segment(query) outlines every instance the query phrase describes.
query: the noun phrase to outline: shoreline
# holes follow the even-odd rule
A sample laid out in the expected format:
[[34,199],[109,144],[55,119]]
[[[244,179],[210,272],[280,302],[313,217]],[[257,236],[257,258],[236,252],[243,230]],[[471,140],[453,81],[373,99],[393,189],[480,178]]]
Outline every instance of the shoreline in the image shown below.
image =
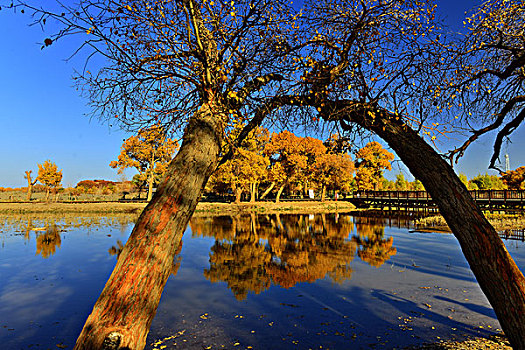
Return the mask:
[[[315,201],[304,201],[299,202],[282,202],[278,203],[270,202],[258,202],[252,203],[248,202],[234,203],[199,202],[195,211],[195,216],[210,215],[214,216],[217,215],[258,214],[287,213],[296,214],[342,212],[354,211],[357,208],[349,202],[343,201],[327,201],[323,202]],[[60,214],[64,213],[93,214],[113,214],[117,213],[132,214],[139,215],[148,203],[104,202],[82,203],[69,202],[49,203],[36,202],[32,203],[22,202],[18,203],[14,202],[6,203],[0,203],[0,214],[34,214],[43,213]]]

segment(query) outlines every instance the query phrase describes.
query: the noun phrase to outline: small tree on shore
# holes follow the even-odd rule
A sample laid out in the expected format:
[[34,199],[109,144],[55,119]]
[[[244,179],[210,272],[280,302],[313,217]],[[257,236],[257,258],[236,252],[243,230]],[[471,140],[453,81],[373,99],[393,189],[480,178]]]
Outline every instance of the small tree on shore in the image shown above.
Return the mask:
[[47,160],[42,164],[38,164],[38,169],[39,167],[38,173],[37,180],[43,184],[46,188],[46,201],[49,201],[49,195],[51,190],[56,191],[61,184],[62,178],[62,170],[58,170],[57,165],[49,160]]

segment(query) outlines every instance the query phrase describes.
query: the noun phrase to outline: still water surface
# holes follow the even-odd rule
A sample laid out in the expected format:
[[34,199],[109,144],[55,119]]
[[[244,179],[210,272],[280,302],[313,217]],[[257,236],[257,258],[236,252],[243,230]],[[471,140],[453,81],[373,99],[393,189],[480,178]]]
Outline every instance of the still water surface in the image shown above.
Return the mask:
[[[184,236],[148,338],[149,349],[264,349],[390,349],[411,345],[494,333],[499,326],[493,311],[480,290],[453,236],[448,234],[412,232],[405,221],[327,214],[323,215],[277,215],[193,218]],[[133,218],[124,216],[108,217],[13,217],[0,217],[0,343],[2,349],[45,349],[72,348],[85,320],[112,270],[133,226]],[[525,266],[525,242],[506,240],[506,245],[522,271]]]

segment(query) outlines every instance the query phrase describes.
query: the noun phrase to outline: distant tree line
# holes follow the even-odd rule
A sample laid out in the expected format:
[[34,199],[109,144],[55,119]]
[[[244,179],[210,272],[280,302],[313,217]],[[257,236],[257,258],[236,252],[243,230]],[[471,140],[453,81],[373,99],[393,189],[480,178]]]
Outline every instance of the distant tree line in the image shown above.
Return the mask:
[[[206,196],[231,197],[237,203],[244,197],[252,201],[272,197],[278,202],[283,194],[289,197],[309,198],[309,190],[314,191],[317,199],[324,201],[328,191],[333,196],[358,190],[425,190],[420,180],[408,181],[402,173],[398,173],[394,181],[384,178],[384,171],[392,169],[391,163],[394,159],[394,155],[382,147],[380,143],[373,141],[356,150],[352,144],[334,133],[325,141],[310,137],[300,137],[289,131],[271,134],[267,129],[255,127],[238,147],[234,147],[232,142],[245,126],[238,123],[233,125],[230,134],[231,139],[224,142],[223,153],[232,153],[228,160],[219,166],[206,185],[205,192]],[[83,180],[77,183],[75,187],[62,188],[62,172],[50,159],[38,165],[38,174],[34,179],[32,170],[25,171],[24,177],[27,181],[27,187],[15,188],[0,187],[0,192],[25,191],[27,201],[31,201],[33,193],[45,193],[45,201],[49,201],[52,193],[56,202],[60,193],[67,195],[69,200],[74,200],[83,195],[94,195],[105,196],[117,194],[123,198],[131,193],[133,198],[140,198],[140,193],[147,192],[146,199],[150,200],[154,188],[159,183],[178,146],[177,141],[170,139],[158,125],[139,130],[137,135],[124,140],[118,160],[110,163],[111,167],[118,168],[120,174],[125,168],[134,167],[138,172],[131,181]],[[469,180],[465,174],[460,173],[459,177],[469,190],[525,189],[525,166],[498,175],[480,174]]]

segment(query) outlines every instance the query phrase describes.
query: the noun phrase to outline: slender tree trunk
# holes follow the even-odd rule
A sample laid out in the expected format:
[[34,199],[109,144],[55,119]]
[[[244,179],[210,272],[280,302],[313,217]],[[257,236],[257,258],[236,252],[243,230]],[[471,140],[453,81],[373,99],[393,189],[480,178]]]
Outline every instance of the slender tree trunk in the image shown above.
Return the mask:
[[250,202],[253,203],[256,201],[256,183],[253,183],[251,184],[250,185],[251,192],[250,197]]
[[153,150],[152,153],[150,161],[150,166],[148,180],[148,187],[147,202],[151,201],[153,194],[153,189],[155,174],[155,150]]
[[308,192],[308,181],[306,181],[308,180],[304,181],[304,190],[302,192],[302,198],[307,198],[309,197]]
[[148,176],[148,187],[147,200],[148,202],[152,200],[153,194],[154,177],[154,173],[153,170],[151,170],[149,175]]
[[88,349],[144,349],[146,337],[160,300],[161,294],[172,269],[173,260],[184,231],[200,197],[207,180],[216,167],[221,144],[222,132],[221,115],[215,114],[210,105],[206,104],[191,118],[185,130],[182,145],[180,150],[169,166],[164,179],[153,198],[141,214],[123,250],[111,275],[84,326],[75,346],[75,350]]
[[322,185],[321,196],[321,202],[324,202],[325,201],[326,193],[326,187],[323,183]]
[[359,117],[351,119],[366,128],[375,132],[390,145],[416,178],[421,181],[434,200],[447,223],[458,240],[464,255],[480,286],[492,306],[505,333],[514,349],[525,349],[525,278],[509,254],[494,228],[489,223],[461,181],[447,162],[412,129],[401,123],[394,115],[385,113],[373,119],[363,120],[362,116],[368,113],[358,113]]
[[275,182],[272,182],[270,185],[259,198],[262,199],[264,199],[270,192],[274,187],[275,186]]
[[48,202],[49,200],[50,190],[49,186],[46,186],[46,196],[45,201]]
[[279,189],[276,196],[275,203],[279,203],[280,201],[280,197],[284,189],[285,185],[284,183]]

